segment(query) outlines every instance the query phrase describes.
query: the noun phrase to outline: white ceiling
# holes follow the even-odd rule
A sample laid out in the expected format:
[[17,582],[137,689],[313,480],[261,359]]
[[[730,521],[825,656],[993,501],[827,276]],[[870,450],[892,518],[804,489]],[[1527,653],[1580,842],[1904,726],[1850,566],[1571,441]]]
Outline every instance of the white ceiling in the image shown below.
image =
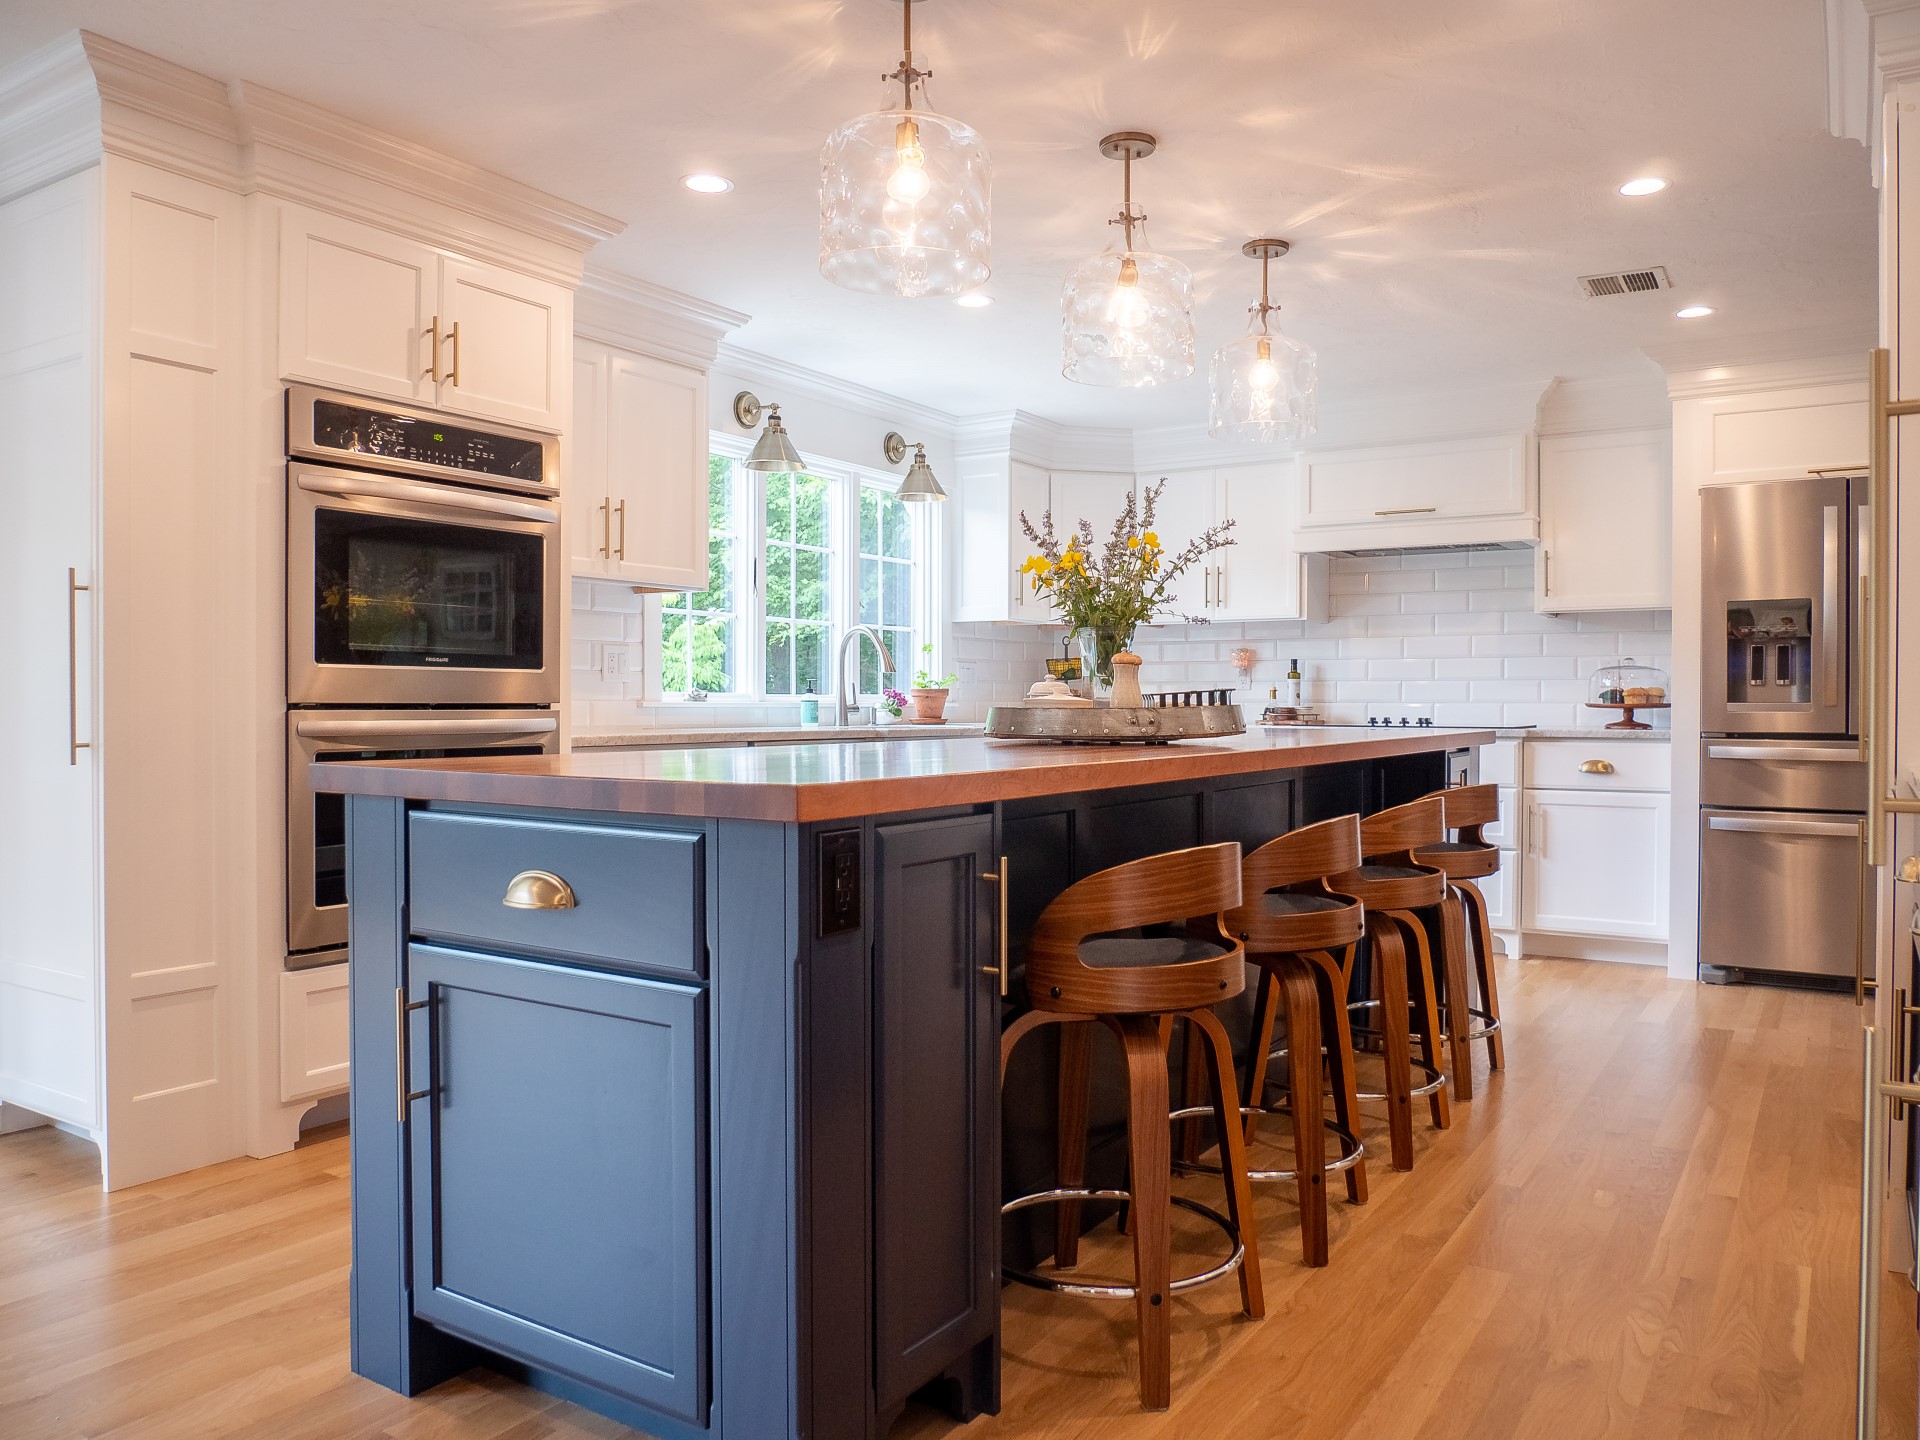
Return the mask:
[[[963,0],[916,4],[916,47],[933,70],[932,103],[978,127],[995,157],[992,308],[852,295],[817,275],[817,147],[829,128],[878,101],[899,46],[896,0],[148,0],[2,0],[0,65],[80,25],[206,73],[275,87],[619,217],[630,227],[591,260],[752,314],[736,344],[963,415],[1018,407],[1065,423],[1148,426],[1204,421],[1206,355],[1240,331],[1259,276],[1237,247],[1259,232],[1295,241],[1275,276],[1285,326],[1320,350],[1322,399],[1429,387],[1623,374],[1645,364],[1640,348],[1699,338],[1873,324],[1875,203],[1864,149],[1826,133],[1822,0]],[[1163,148],[1135,170],[1153,241],[1196,270],[1201,363],[1194,378],[1149,392],[1092,390],[1059,378],[1058,283],[1069,263],[1106,245],[1121,176],[1094,143],[1116,127],[1157,131]],[[1586,302],[1575,275],[1652,264],[1668,265],[1678,288],[1655,295]],[[678,177],[696,169],[726,173],[738,188],[719,198],[687,193]],[[1673,178],[1671,190],[1643,200],[1619,198],[1617,183],[1647,172]],[[1697,301],[1719,313],[1686,323],[1671,311]]]

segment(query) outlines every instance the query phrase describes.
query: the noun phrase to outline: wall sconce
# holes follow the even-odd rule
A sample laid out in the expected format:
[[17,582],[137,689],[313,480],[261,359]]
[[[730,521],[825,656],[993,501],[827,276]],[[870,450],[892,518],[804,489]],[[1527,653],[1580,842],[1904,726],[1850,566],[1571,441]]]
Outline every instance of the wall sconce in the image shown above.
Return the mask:
[[924,442],[906,442],[900,432],[889,432],[883,439],[883,451],[889,463],[898,464],[903,459],[910,444],[915,452],[914,459],[895,496],[904,503],[942,501],[949,498],[938,482],[926,460]]
[[765,414],[767,426],[744,464],[750,470],[778,473],[798,472],[805,468],[802,458],[792,444],[780,418],[778,403],[769,402],[764,405],[752,392],[740,391],[734,398],[732,410],[735,419],[743,428],[751,430]]

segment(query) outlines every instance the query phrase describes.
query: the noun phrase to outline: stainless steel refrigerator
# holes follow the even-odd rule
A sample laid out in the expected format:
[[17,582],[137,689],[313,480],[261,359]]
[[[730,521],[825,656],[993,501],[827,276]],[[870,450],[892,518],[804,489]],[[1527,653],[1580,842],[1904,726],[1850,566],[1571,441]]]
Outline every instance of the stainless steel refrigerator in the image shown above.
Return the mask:
[[1859,745],[1861,660],[1857,637],[1864,477],[1817,474],[1804,479],[1706,488],[1702,493],[1703,664],[1700,847],[1700,958],[1703,978],[1857,983],[1868,955],[1869,872],[1865,863],[1866,765]]

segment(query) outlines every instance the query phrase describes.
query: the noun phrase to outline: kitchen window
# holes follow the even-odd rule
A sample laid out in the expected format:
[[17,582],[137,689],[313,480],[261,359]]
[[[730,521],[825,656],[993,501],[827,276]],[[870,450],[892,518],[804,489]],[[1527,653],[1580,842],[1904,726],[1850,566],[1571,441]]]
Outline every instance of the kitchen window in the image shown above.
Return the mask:
[[654,698],[677,702],[693,691],[728,700],[786,703],[808,691],[830,698],[838,640],[852,624],[870,624],[883,631],[895,670],[884,675],[872,645],[859,646],[859,694],[871,701],[884,685],[905,690],[921,660],[919,645],[934,633],[933,507],[898,500],[899,476],[824,463],[789,475],[748,471],[730,436],[726,449],[716,448],[709,462],[709,586],[703,592],[663,596],[659,603]]

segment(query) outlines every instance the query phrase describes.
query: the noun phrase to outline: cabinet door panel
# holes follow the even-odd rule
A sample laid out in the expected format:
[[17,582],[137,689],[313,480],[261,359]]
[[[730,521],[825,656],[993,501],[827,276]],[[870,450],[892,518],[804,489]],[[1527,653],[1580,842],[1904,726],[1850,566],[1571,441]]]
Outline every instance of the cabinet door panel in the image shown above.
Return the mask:
[[427,329],[432,313],[440,256],[427,246],[349,221],[289,206],[282,211],[279,268],[279,344],[281,377],[346,387],[359,392],[409,400],[433,400]]
[[1502,850],[1500,870],[1476,882],[1487,903],[1489,928],[1495,932],[1512,931],[1518,928],[1519,918],[1515,900],[1521,872],[1520,858],[1516,852]]
[[1523,918],[1526,930],[1565,934],[1661,940],[1667,936],[1667,864],[1669,797],[1663,794],[1623,792],[1533,791],[1528,793]]
[[608,401],[606,418],[607,486],[614,507],[610,523],[611,574],[622,580],[654,586],[702,591],[708,583],[708,472],[705,376],[698,371],[645,356],[612,351],[608,365]]
[[1529,509],[1529,436],[1516,434],[1452,441],[1309,453],[1301,458],[1301,528],[1442,521],[1453,518],[1525,515]]
[[998,995],[994,979],[996,898],[981,878],[994,867],[991,820],[981,816],[884,826],[877,829],[877,963],[874,968],[875,1393],[878,1409],[898,1403],[995,1330],[998,1316]]
[[[1168,552],[1175,553],[1216,521],[1215,476],[1212,470],[1173,473],[1169,476],[1157,502],[1154,528]],[[1213,569],[1220,557],[1216,554],[1203,559],[1178,580],[1170,590],[1165,608],[1170,621],[1182,616],[1213,618],[1215,593]],[[1153,477],[1149,483],[1157,485],[1161,477]]]
[[1540,496],[1542,529],[1536,608],[1553,613],[1670,607],[1672,600],[1671,568],[1670,431],[1662,429],[1586,436],[1549,436],[1540,441]]
[[447,258],[440,271],[440,311],[444,336],[456,322],[461,327],[457,344],[443,339],[438,402],[450,410],[553,430],[561,428],[571,325],[571,295],[560,286],[490,266]]
[[608,575],[611,550],[610,507],[602,507],[609,495],[606,447],[606,371],[609,357],[606,352],[577,344],[574,358],[573,425],[567,437],[572,461],[564,479],[572,574],[602,577]]
[[[1217,556],[1214,617],[1224,620],[1294,619],[1308,614],[1307,584],[1312,581],[1324,588],[1324,558],[1304,562],[1295,549],[1296,465],[1291,463],[1238,467],[1219,471],[1217,520],[1234,520],[1233,545]],[[1325,618],[1316,603],[1313,618]]]
[[502,1353],[576,1377],[698,1424],[705,1420],[708,1364],[703,996],[692,988],[416,945],[409,950],[409,999],[426,1007],[409,1018],[409,1085],[429,1094],[410,1105],[413,1306],[416,1316]]

